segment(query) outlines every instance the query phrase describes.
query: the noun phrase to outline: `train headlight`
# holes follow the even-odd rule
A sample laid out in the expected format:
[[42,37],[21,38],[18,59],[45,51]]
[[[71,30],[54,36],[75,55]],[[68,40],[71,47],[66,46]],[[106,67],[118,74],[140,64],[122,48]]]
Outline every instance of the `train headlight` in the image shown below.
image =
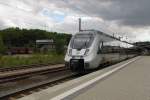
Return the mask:
[[69,49],[68,55],[71,56],[72,54],[72,49]]
[[86,50],[84,54],[85,55],[87,55],[89,53],[89,49],[86,49]]

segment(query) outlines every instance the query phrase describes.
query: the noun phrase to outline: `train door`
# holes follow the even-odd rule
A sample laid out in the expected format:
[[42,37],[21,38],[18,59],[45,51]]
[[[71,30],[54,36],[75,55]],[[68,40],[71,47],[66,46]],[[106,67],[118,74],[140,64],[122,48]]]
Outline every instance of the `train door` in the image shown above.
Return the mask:
[[103,41],[99,41],[98,46],[97,54],[98,62],[97,60],[99,66],[101,64],[105,61],[103,60],[105,60],[104,55],[102,52],[103,44],[104,42]]

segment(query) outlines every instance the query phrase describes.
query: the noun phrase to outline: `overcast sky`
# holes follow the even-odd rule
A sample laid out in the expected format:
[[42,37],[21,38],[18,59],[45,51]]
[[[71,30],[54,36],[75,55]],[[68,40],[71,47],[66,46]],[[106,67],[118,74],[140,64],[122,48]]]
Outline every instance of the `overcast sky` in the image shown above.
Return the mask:
[[1,0],[0,3],[0,29],[3,29],[9,27],[32,28],[36,28],[50,31],[65,32],[72,34],[73,34],[78,31],[78,18],[81,17],[82,19],[82,28],[85,29],[95,29],[111,34],[115,33],[116,36],[121,36],[128,37],[128,41],[150,41],[150,0]]

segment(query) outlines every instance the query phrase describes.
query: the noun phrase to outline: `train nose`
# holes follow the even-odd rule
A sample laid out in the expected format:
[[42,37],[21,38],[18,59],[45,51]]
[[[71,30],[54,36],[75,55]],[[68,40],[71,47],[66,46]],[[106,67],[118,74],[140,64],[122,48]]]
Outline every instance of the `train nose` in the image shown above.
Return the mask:
[[70,62],[70,66],[71,70],[77,72],[84,71],[84,59],[71,59]]

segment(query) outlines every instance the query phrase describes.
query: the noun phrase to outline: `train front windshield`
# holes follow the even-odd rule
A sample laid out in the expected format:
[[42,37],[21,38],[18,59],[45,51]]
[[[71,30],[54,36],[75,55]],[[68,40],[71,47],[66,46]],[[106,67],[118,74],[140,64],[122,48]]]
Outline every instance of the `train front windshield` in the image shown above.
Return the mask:
[[71,41],[71,45],[70,43],[71,48],[76,49],[85,49],[90,47],[94,39],[94,38],[93,34],[77,34],[77,36],[76,34],[72,40]]

